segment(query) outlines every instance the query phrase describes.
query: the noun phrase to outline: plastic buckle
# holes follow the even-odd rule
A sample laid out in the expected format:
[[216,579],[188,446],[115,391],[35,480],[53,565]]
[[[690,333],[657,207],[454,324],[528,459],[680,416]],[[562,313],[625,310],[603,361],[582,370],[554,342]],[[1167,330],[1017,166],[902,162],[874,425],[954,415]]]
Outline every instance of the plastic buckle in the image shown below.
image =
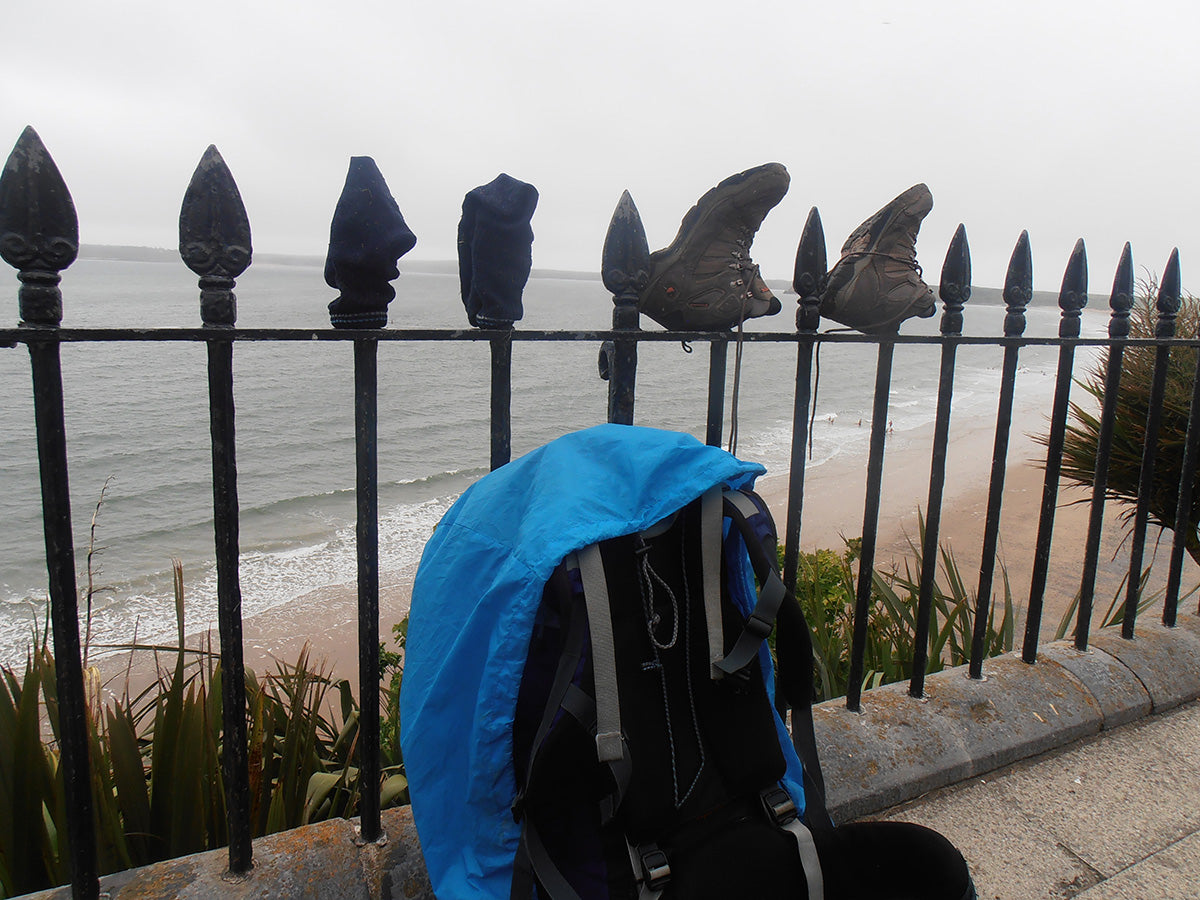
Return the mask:
[[797,807],[788,792],[781,787],[776,787],[763,791],[760,795],[764,808],[768,815],[776,825],[781,827],[786,825],[798,817]]
[[655,845],[648,845],[643,849],[639,847],[639,854],[642,870],[642,876],[645,886],[653,891],[660,891],[669,883],[671,876],[671,870],[668,858],[664,852]]

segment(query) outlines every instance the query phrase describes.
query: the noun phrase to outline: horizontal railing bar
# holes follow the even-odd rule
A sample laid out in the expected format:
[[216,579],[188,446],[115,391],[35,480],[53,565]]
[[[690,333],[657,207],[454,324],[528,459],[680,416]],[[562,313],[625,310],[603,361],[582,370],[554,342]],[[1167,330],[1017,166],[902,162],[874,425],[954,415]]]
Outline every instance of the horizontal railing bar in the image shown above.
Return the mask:
[[[0,346],[7,344],[103,342],[203,342],[212,340],[258,342],[351,341],[364,338],[387,342],[489,341],[503,337],[515,341],[568,342],[608,341],[617,339],[654,342],[708,342],[729,340],[729,332],[614,331],[610,330],[519,330],[507,331],[476,329],[384,329],[220,328],[27,328],[0,329]],[[1200,337],[1163,339],[1149,338],[1139,339],[1037,337],[910,335],[893,335],[885,338],[855,333],[816,334],[815,340],[820,343],[878,344],[884,341],[897,344],[939,345],[945,343],[960,345],[1033,347],[1038,346],[1107,347],[1117,344],[1127,347],[1163,347],[1200,348]],[[788,332],[745,332],[742,339],[747,342],[790,343],[813,340],[815,336]]]

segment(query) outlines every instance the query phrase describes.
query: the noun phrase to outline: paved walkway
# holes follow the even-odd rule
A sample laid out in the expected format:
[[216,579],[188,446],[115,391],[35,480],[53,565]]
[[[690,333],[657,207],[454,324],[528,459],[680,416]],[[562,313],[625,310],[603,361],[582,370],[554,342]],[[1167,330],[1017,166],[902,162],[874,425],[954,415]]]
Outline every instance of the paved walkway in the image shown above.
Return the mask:
[[983,776],[939,790],[870,818],[889,818],[922,823],[943,832],[959,846],[969,862],[981,900],[1041,900],[1045,898],[1078,898],[1082,900],[1200,900],[1200,702],[1193,702]]

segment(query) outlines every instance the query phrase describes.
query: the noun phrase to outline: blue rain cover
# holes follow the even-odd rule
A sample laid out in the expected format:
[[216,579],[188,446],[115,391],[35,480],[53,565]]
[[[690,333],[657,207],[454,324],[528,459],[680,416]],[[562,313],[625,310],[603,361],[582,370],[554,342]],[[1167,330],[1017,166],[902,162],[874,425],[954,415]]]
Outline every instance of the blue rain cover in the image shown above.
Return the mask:
[[[535,616],[546,580],[565,555],[596,542],[644,530],[716,486],[747,487],[766,469],[704,444],[689,435],[634,426],[602,425],[560,438],[496,470],[469,488],[444,516],[425,548],[414,586],[400,704],[402,746],[415,822],[434,891],[441,898],[508,900],[513,866],[521,830],[509,810],[517,789],[512,759],[512,731],[516,702]],[[802,768],[781,720],[776,723],[788,768],[785,784],[799,807],[803,808]],[[743,567],[740,606],[753,603],[753,583],[748,560]],[[764,643],[760,656],[770,691],[774,692],[769,653]]]

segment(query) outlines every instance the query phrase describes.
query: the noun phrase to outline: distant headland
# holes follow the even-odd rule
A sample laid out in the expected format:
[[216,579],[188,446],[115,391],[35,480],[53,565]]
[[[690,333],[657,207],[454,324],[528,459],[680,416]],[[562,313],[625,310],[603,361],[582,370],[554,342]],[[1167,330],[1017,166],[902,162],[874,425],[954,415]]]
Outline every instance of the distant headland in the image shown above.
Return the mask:
[[[178,249],[135,246],[96,244],[85,244],[80,246],[79,258],[140,262],[180,263]],[[300,255],[254,252],[254,262],[262,264],[293,266],[324,267],[324,257],[313,255]],[[416,273],[458,275],[458,263],[454,260],[434,260],[404,259],[401,264],[402,271]],[[599,280],[599,273],[534,267],[531,277],[579,280]]]

